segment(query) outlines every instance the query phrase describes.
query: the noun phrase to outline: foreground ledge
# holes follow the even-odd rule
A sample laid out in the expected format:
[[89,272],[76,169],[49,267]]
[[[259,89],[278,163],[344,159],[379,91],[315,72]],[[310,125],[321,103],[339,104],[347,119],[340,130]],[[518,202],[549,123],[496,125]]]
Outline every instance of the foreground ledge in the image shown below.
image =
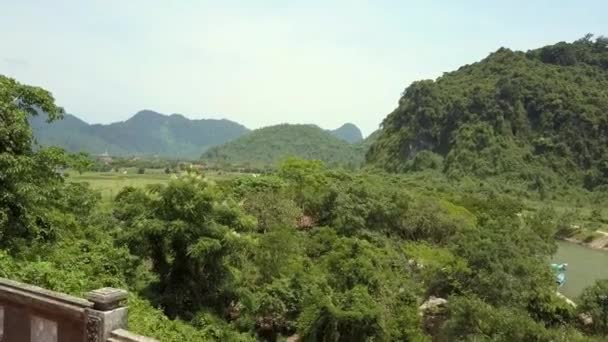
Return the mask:
[[0,342],[104,342],[152,342],[157,340],[127,332],[127,324],[128,308],[123,304],[128,295],[127,291],[111,288],[104,288],[89,292],[85,299],[68,295],[4,278],[0,278]]

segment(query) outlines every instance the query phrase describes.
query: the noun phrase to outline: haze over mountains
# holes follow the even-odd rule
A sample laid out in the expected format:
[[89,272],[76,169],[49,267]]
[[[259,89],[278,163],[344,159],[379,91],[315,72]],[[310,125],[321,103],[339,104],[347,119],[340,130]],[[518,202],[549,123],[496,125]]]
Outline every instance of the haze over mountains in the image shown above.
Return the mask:
[[[107,153],[111,155],[123,156],[127,155],[172,157],[177,158],[197,158],[211,147],[221,145],[240,137],[250,132],[248,128],[236,122],[224,119],[189,119],[179,114],[166,115],[149,110],[142,110],[127,120],[106,125],[100,124],[89,124],[71,114],[66,114],[63,119],[48,124],[44,115],[31,118],[30,122],[38,143],[44,146],[59,146],[71,152],[87,152],[93,154]],[[348,123],[335,130],[322,131],[327,135],[341,139],[348,143],[355,143],[363,139],[361,132],[355,125]],[[292,134],[299,135],[298,131]]]

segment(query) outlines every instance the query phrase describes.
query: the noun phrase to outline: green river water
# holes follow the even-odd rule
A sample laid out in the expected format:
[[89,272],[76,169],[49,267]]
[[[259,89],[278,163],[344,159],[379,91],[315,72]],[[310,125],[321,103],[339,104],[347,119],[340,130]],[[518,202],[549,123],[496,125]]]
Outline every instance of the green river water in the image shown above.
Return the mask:
[[563,294],[572,299],[578,296],[584,288],[592,284],[599,279],[608,279],[608,252],[591,249],[577,244],[560,241],[558,243],[558,250],[556,254],[553,258],[553,262],[560,263],[568,263],[568,267],[566,273],[566,283],[558,290]]

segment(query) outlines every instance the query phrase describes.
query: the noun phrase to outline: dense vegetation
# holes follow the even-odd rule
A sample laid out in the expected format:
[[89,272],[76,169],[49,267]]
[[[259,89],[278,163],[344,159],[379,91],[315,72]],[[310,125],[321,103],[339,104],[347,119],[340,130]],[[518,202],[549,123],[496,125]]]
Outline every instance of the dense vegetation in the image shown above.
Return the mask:
[[[112,156],[142,156],[149,157],[158,156],[164,158],[179,159],[196,159],[205,151],[212,147],[224,144],[248,133],[249,129],[233,121],[208,119],[190,120],[179,114],[165,115],[149,110],[142,110],[124,122],[118,122],[106,125],[97,124],[91,125],[83,121],[74,115],[64,114],[62,120],[48,121],[46,116],[42,114],[29,118],[37,142],[43,146],[55,146],[63,148],[70,152],[85,152],[91,154],[100,154],[107,153]],[[332,135],[350,143],[355,143],[363,140],[361,132],[354,124],[346,124],[336,129],[327,131]]]
[[334,130],[330,131],[333,135],[341,139],[350,143],[357,143],[363,140],[362,134],[358,127],[351,123],[347,123]]
[[238,165],[246,167],[257,167],[274,166],[280,161],[288,157],[296,157],[314,160],[321,160],[332,166],[341,166],[351,168],[357,167],[363,162],[364,150],[358,145],[353,145],[314,125],[300,125],[282,124],[258,129],[224,145],[212,148],[202,155],[203,160],[216,164]]
[[202,152],[212,146],[219,145],[236,138],[248,132],[247,128],[237,123],[227,120],[215,120],[211,119],[193,120],[188,119],[178,114],[168,116],[147,110],[139,112],[129,119],[123,122],[118,122],[107,125],[90,125],[72,115],[65,115],[63,120],[47,123],[43,115],[31,118],[31,124],[34,130],[34,134],[39,143],[45,146],[59,146],[71,152],[87,152],[93,154],[101,154],[106,152],[112,155],[124,156],[143,155],[152,156],[157,155],[172,158],[198,158]]
[[[0,76],[0,275],[76,295],[105,285],[130,289],[130,330],[166,341],[282,341],[295,334],[302,341],[603,341],[608,335],[608,284],[601,280],[582,293],[576,309],[557,295],[554,277],[548,265],[556,248],[555,235],[572,226],[572,212],[559,212],[547,205],[527,205],[531,200],[564,195],[576,205],[606,205],[608,198],[599,185],[592,192],[573,186],[567,189],[546,186],[543,191],[495,178],[513,171],[510,162],[524,163],[533,176],[543,181],[538,170],[549,170],[559,181],[578,180],[581,185],[590,171],[598,185],[602,180],[594,155],[606,146],[588,146],[591,140],[599,143],[603,117],[594,107],[603,108],[603,89],[590,90],[587,83],[602,85],[603,55],[589,39],[574,43],[576,63],[566,66],[547,63],[564,63],[560,53],[572,45],[559,45],[526,54],[501,50],[487,60],[433,82],[416,83],[408,89],[400,106],[368,141],[352,146],[313,126],[282,126],[265,129],[279,136],[284,148],[254,133],[232,150],[241,159],[259,152],[268,164],[277,160],[275,149],[291,155],[303,148],[303,157],[323,159],[312,143],[327,143],[345,161],[356,160],[354,150],[371,142],[369,162],[392,171],[411,171],[405,174],[368,169],[347,171],[328,167],[320,161],[288,158],[269,174],[212,180],[197,172],[185,172],[165,184],[124,188],[106,205],[100,205],[100,195],[85,183],[69,182],[57,171],[67,166],[89,168],[85,155],[69,156],[59,149],[35,146],[28,118],[44,110],[52,120],[62,115],[49,92]],[[522,67],[522,80],[539,70],[569,76],[562,68],[588,69],[580,86],[570,90],[590,112],[571,112],[570,122],[551,131],[551,138],[568,138],[567,130],[576,130],[580,142],[572,136],[568,142],[589,149],[589,157],[567,153],[560,159],[555,152],[523,154],[539,128],[524,118],[514,133],[499,135],[489,118],[496,114],[489,96],[495,86],[486,67],[499,74]],[[599,132],[579,130],[587,123],[583,118],[597,119]],[[545,101],[540,92],[536,103],[522,94],[521,105],[530,108]],[[442,88],[451,85],[462,97],[458,102]],[[444,298],[443,304],[423,309],[432,297]],[[446,117],[454,118],[454,129],[442,129]],[[464,97],[477,79],[481,90]],[[457,137],[442,145],[446,132]],[[453,117],[443,109],[464,110]],[[503,67],[498,56],[511,61]],[[581,313],[593,320],[583,324]],[[529,136],[516,133],[527,127]],[[432,151],[412,153],[423,147]],[[219,149],[211,157],[222,156]]]
[[533,188],[540,189],[566,183],[584,185],[589,189],[608,184],[608,68],[608,39],[601,37],[594,41],[590,35],[573,43],[560,43],[524,53],[502,48],[480,62],[464,66],[437,79],[414,82],[405,90],[397,108],[384,120],[382,133],[367,154],[368,162],[390,171],[401,171],[435,168],[454,178],[472,176],[485,178],[499,176],[511,180],[522,180]]

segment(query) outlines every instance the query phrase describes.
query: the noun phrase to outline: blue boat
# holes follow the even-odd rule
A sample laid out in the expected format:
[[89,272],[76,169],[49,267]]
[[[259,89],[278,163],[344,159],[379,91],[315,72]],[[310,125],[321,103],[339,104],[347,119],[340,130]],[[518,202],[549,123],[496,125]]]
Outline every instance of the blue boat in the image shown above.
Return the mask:
[[563,286],[566,281],[566,277],[565,272],[568,265],[567,263],[564,263],[560,264],[551,264],[552,271],[553,270],[556,274],[556,282],[558,286],[559,287]]
[[566,280],[566,278],[565,273],[561,272],[556,275],[556,281],[559,287],[563,286]]

